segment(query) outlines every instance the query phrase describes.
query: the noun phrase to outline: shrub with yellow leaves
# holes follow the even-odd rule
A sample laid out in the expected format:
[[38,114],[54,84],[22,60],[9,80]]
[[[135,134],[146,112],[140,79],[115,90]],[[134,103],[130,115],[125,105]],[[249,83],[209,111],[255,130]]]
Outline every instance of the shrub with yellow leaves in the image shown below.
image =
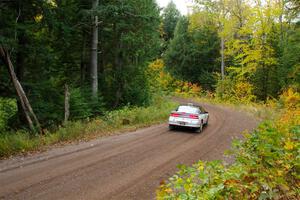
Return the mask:
[[293,88],[288,88],[287,90],[283,92],[283,93],[280,97],[280,101],[283,105],[285,107],[288,109],[294,109],[292,110],[299,109],[300,107],[300,93],[295,91]]
[[165,68],[164,63],[162,59],[157,59],[149,65],[147,72],[147,76],[148,76],[151,88],[151,91],[154,93],[158,91],[161,91],[169,93],[173,93],[176,95],[187,97],[193,97],[200,96],[202,89],[198,84],[188,82],[180,80],[178,80],[165,70]]
[[157,199],[161,200],[184,199],[196,200],[219,199],[283,199],[287,199],[296,200],[300,199],[300,155],[300,120],[299,93],[289,89],[281,95],[281,100],[284,107],[281,112],[282,114],[274,121],[264,121],[253,133],[245,135],[246,141],[233,141],[233,147],[232,154],[236,159],[234,163],[228,166],[218,161],[208,162],[199,161],[191,167],[181,166],[176,174],[170,178],[168,182],[161,185],[157,193]]
[[234,91],[235,97],[241,102],[245,103],[249,103],[254,101],[255,99],[255,95],[253,95],[253,85],[246,81],[239,81],[235,84]]

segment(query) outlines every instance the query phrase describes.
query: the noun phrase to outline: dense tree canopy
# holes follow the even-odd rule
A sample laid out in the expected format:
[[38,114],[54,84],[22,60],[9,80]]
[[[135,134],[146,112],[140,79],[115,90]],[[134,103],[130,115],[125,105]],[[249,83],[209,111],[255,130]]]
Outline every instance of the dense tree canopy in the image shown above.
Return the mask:
[[[150,89],[149,78],[146,70],[149,62],[162,57],[170,80],[179,79],[180,84],[186,82],[206,90],[216,91],[216,96],[226,99],[265,101],[270,98],[275,98],[288,87],[299,88],[299,47],[299,1],[292,0],[282,1],[212,0],[196,0],[194,10],[187,16],[181,16],[172,0],[161,13],[155,0],[90,0],[86,1],[64,0],[41,1],[35,0],[0,1],[0,47],[7,51],[15,68],[16,75],[43,126],[47,127],[61,123],[64,119],[65,99],[65,88],[70,88],[70,119],[80,119],[98,116],[106,109],[114,109],[128,104],[142,106],[148,104],[155,89]],[[12,127],[25,124],[21,101],[17,96],[7,69],[4,55],[0,61],[0,105],[9,113],[17,111],[17,116],[5,113],[12,122]],[[221,73],[225,67],[225,77],[221,80]],[[92,92],[96,93],[96,98],[92,98]],[[7,106],[14,105],[17,100],[17,106]]]
[[180,17],[181,16],[179,11],[176,7],[175,3],[172,1],[170,1],[168,5],[164,9],[162,15],[162,25],[163,37],[165,41],[168,41],[174,37],[174,34],[175,28]]
[[[144,70],[150,60],[156,57],[159,44],[159,8],[154,0],[146,0],[136,1],[132,0],[124,1],[119,0],[101,1],[96,8],[92,8],[93,1],[76,1],[72,0],[50,1],[41,1],[29,0],[23,1],[16,0],[12,1],[0,1],[1,12],[0,43],[10,54],[18,78],[23,86],[34,109],[45,126],[62,121],[64,114],[64,85],[69,84],[71,95],[71,118],[84,118],[99,114],[103,108],[103,103],[107,109],[129,104],[144,105],[149,101],[149,95],[145,78]],[[99,98],[97,102],[91,100],[90,77],[90,68],[93,16],[98,16],[98,56]],[[0,85],[1,97],[16,98],[14,89],[10,81],[4,62],[0,62]],[[19,106],[20,121],[22,123],[22,111]]]
[[[298,50],[299,44],[297,37],[299,34],[299,26],[297,22],[299,19],[299,1],[256,1],[234,0],[197,0],[193,13],[189,15],[186,19],[179,20],[174,36],[164,56],[167,68],[178,78],[200,84],[204,89],[212,89],[217,87],[217,96],[224,97],[238,96],[238,99],[244,98],[248,100],[260,100],[265,101],[269,98],[276,98],[282,91],[288,87],[292,87],[299,88],[299,59],[300,55]],[[227,75],[225,80],[217,80],[221,71],[221,63],[224,63]]]
[[[184,17],[181,18],[178,23],[175,30],[174,37],[171,41],[169,46],[164,56],[167,68],[176,77],[180,79],[186,80],[193,83],[198,83],[206,89],[210,89],[211,90],[214,86],[214,72],[217,71],[217,66],[219,54],[219,40],[216,29],[212,26],[210,21],[205,22],[198,24],[194,23],[196,19],[192,15],[188,18]],[[201,13],[204,15],[206,13]]]

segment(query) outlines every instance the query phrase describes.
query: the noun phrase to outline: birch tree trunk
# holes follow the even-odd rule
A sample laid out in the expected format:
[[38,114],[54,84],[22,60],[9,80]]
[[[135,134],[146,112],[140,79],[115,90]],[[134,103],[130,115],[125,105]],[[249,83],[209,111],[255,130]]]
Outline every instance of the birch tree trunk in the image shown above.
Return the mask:
[[69,88],[67,84],[65,84],[65,111],[64,120],[64,124],[66,124],[69,118],[70,114],[70,105],[69,103],[70,99],[70,95]]
[[224,53],[224,36],[222,36],[221,39],[221,70],[222,80],[224,80],[225,76],[225,68]]
[[225,41],[224,28],[224,22],[221,21],[224,20],[225,20],[226,16],[226,12],[227,12],[225,8],[225,1],[223,0],[221,2],[221,6],[219,22],[220,30],[219,30],[221,33],[221,45],[220,43],[221,51],[221,77],[223,81],[225,77],[225,68],[224,51],[225,42],[224,39]]
[[[94,15],[94,22],[92,30],[92,35],[91,54],[91,59],[90,64],[91,62],[91,68],[90,72],[91,80],[92,94],[93,98],[97,98],[98,90],[98,54],[97,56],[98,50],[98,16],[96,15]],[[95,11],[99,4],[99,0],[93,0],[93,4],[92,9]]]

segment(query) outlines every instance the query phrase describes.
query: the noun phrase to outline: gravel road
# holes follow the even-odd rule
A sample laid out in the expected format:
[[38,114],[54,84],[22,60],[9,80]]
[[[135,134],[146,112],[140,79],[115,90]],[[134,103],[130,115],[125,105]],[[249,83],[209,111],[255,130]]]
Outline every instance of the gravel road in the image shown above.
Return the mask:
[[161,180],[165,180],[177,171],[176,166],[180,163],[189,165],[200,159],[207,160],[222,159],[230,163],[230,159],[223,156],[224,151],[229,148],[233,138],[240,137],[243,130],[251,130],[257,126],[258,121],[245,113],[219,106],[203,104],[210,115],[209,124],[200,134],[184,129],[173,131],[169,131],[166,123],[124,134],[66,146],[52,149],[48,151],[25,157],[17,157],[0,161],[0,199],[26,199],[30,200],[59,199],[84,199],[88,200],[99,199],[117,199],[121,200],[132,199],[154,199],[156,190]]

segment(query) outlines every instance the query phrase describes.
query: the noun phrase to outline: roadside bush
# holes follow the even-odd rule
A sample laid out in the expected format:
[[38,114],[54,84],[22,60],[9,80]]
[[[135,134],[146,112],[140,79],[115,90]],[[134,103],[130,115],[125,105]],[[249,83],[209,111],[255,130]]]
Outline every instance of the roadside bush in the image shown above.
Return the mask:
[[175,95],[177,95],[187,97],[195,97],[200,96],[202,89],[199,85],[187,82],[180,81],[176,81],[178,82],[175,82],[176,86]]
[[225,80],[219,80],[217,83],[216,88],[216,92],[215,94],[216,98],[220,99],[224,101],[233,101],[234,97],[234,83],[231,79],[227,78],[223,79]]
[[80,88],[72,88],[70,91],[70,118],[73,119],[82,119],[87,118],[92,116],[92,110],[89,105],[88,101]]
[[280,97],[280,102],[282,107],[285,107],[289,109],[300,109],[300,93],[299,93],[294,90],[295,89],[289,88],[287,90],[283,92],[283,93]]
[[152,97],[150,93],[149,81],[147,79],[144,71],[141,70],[140,69],[134,77],[132,76],[129,78],[127,79],[132,79],[131,81],[126,84],[126,92],[125,90],[123,99],[125,100],[126,98],[126,101],[123,101],[123,105],[126,104],[128,104],[138,106],[146,106],[150,105],[151,97]]
[[30,150],[35,150],[41,145],[38,136],[33,137],[29,132],[23,131],[21,130],[13,133],[9,132],[4,132],[4,133],[0,135],[0,157],[11,155],[16,153],[17,152],[21,152],[23,153]]
[[8,127],[8,123],[11,118],[15,115],[16,115],[17,111],[17,104],[15,99],[4,98],[0,97],[0,133],[7,129]]
[[247,81],[242,79],[240,80],[234,80],[229,77],[227,77],[223,80],[219,80],[217,83],[216,88],[216,97],[222,101],[226,101],[235,103],[236,102],[245,103],[249,103],[255,101],[255,95],[253,95],[253,85],[248,82]]
[[[63,122],[64,118],[64,84],[59,80],[53,79],[49,79],[49,80],[41,82],[37,84],[28,86],[28,97],[32,105],[33,109],[37,116],[42,126],[47,129],[52,128],[56,129],[57,126]],[[76,87],[69,86],[70,98],[70,119],[73,120],[84,119],[89,117],[93,117],[103,112],[104,105],[102,96],[100,94],[97,101],[91,98],[91,92],[89,88],[85,87],[76,88]]]
[[237,101],[239,101],[243,103],[247,103],[254,102],[256,98],[254,94],[253,96],[253,85],[248,82],[244,80],[241,80],[237,81],[234,88],[235,92],[235,94],[234,96],[236,97]]
[[106,136],[126,131],[135,130],[136,128],[143,127],[159,123],[167,119],[171,110],[177,106],[177,103],[160,98],[155,98],[151,106],[145,107],[128,107],[128,106],[118,110],[108,112],[104,112],[102,116],[88,121],[78,120],[69,122],[54,132],[49,132],[43,135],[34,136],[28,132],[24,131],[20,131],[13,133],[8,132],[6,133],[0,134],[0,158],[20,153],[24,153],[31,151],[39,150],[48,145],[64,142]]
[[285,109],[283,113],[276,121],[265,121],[252,134],[245,134],[246,140],[243,142],[239,141],[235,141],[231,153],[236,159],[234,163],[230,165],[226,165],[220,161],[205,162],[200,161],[190,167],[184,166],[180,166],[178,172],[165,183],[161,185],[157,192],[157,199],[187,199],[191,200],[208,199],[292,199],[300,199],[300,176],[300,158],[299,154],[300,150],[300,111],[297,102],[293,100],[300,94],[290,91],[285,93],[281,96]]
[[169,93],[181,96],[188,97],[193,97],[200,96],[202,91],[202,90],[201,86],[195,83],[193,83],[185,81],[175,79],[170,73],[166,71],[164,61],[160,59],[157,59],[149,65],[148,69],[146,73],[150,83],[150,89],[153,93],[162,92]]
[[50,79],[46,81],[41,81],[35,84],[30,85],[26,85],[27,94],[30,101],[33,109],[39,120],[42,126],[42,127],[46,127],[55,126],[61,122],[62,122],[64,115],[64,92],[63,87],[60,87],[58,81],[55,79]]

